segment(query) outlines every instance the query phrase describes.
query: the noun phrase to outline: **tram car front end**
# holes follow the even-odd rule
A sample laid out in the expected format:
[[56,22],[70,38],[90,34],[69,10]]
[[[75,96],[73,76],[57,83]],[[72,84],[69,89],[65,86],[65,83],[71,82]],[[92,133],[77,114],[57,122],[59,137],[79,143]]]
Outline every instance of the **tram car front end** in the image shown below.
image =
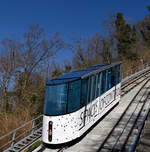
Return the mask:
[[60,76],[54,79],[47,82],[46,86],[46,90],[44,108],[43,124],[42,139],[44,144],[52,145],[63,144],[71,141],[81,136],[92,126],[103,116],[112,108],[118,103],[120,99],[121,79],[121,62],[114,62],[116,63],[97,65],[93,66],[80,70],[71,72]]

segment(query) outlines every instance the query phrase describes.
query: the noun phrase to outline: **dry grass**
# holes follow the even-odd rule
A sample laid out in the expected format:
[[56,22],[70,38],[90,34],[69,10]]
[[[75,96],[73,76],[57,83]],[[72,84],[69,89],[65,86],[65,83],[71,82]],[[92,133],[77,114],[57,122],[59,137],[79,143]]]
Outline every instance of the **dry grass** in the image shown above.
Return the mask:
[[32,119],[33,112],[32,112],[33,110],[29,107],[17,107],[13,113],[3,113],[2,117],[0,119],[0,136],[1,136],[20,126],[26,122]]
[[134,73],[139,71],[140,69],[141,62],[138,60],[133,61],[129,60],[123,60],[122,63],[122,70],[123,78],[124,78],[132,74],[134,74]]
[[[33,113],[33,109],[30,108],[32,107],[18,107],[11,113],[5,113],[1,114],[0,119],[0,136],[2,136],[19,127],[25,123],[26,122],[27,122],[32,119]],[[16,137],[17,136],[26,130],[32,127],[32,124],[28,124],[28,125],[21,129],[16,133]],[[10,140],[12,139],[12,135],[11,135],[9,136],[8,136],[2,140],[0,142],[0,147],[5,143]],[[1,152],[1,148],[0,150]],[[19,141],[19,138],[18,139]]]

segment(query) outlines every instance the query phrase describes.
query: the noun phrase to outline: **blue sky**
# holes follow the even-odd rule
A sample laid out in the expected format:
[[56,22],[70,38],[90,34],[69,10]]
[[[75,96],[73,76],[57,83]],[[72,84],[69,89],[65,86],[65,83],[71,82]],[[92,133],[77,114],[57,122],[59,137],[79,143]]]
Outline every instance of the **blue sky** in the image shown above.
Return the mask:
[[45,29],[47,33],[55,33],[56,31],[60,32],[62,36],[67,37],[67,38],[72,35],[82,36],[87,35],[91,35],[96,32],[103,32],[101,25],[104,20],[108,18],[109,14],[113,11],[117,12],[119,11],[123,13],[125,17],[131,19],[133,23],[138,21],[144,17],[148,13],[146,7],[150,2],[147,0],[0,0],[0,39],[7,37],[20,37],[27,29],[29,24],[35,23],[39,23]]
[[150,1],[146,0],[0,0],[0,40],[9,37],[17,37],[21,38],[24,32],[28,30],[28,25],[34,23],[39,23],[45,30],[47,35],[52,34],[56,32],[60,32],[61,36],[67,40],[70,40],[73,36],[77,37],[83,36],[81,37],[89,36],[95,33],[95,32],[99,32],[103,34],[103,30],[101,25],[104,20],[108,18],[109,14],[113,11],[114,12],[122,12],[126,18],[130,19],[134,23],[142,19],[148,12],[146,8],[147,5],[150,4]]

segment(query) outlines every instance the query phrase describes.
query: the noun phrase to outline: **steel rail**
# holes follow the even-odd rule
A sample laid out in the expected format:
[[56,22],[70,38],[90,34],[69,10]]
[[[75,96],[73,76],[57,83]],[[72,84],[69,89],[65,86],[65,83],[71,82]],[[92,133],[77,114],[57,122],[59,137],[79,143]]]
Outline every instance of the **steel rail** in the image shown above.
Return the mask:
[[[130,107],[133,102],[136,98],[137,96],[147,83],[150,79],[148,79],[138,91],[130,103],[122,114],[121,116],[117,121],[111,130],[108,134],[106,138],[105,138],[103,142],[100,146],[97,152],[100,152],[102,148],[104,148],[105,143],[106,143],[112,134],[113,132],[116,128],[122,119],[125,115],[125,114]],[[111,151],[113,151],[115,146],[116,145],[114,145],[112,149],[108,149]],[[118,138],[115,144],[117,143],[119,139],[120,138]],[[124,128],[121,134],[122,134],[125,128]],[[118,151],[117,148],[116,151]]]
[[136,77],[132,79],[128,82],[122,85],[121,88],[121,93],[122,91],[121,96],[122,96],[126,94],[131,90],[141,83],[145,80],[150,76],[150,71],[148,71],[142,74],[138,77]]
[[138,131],[137,137],[134,143],[131,147],[129,151],[130,152],[136,151],[135,150],[137,145],[140,138],[141,133],[144,127],[146,119],[147,119],[150,109],[150,108],[149,108],[146,113],[144,117],[143,121],[140,126],[139,129],[139,133]]
[[[122,135],[128,124],[131,120],[134,115],[134,114],[138,107],[141,102],[140,102],[142,98],[146,95],[146,98],[145,98],[140,110],[135,120],[134,121],[134,122],[130,130],[126,136],[126,138],[123,144],[120,149],[121,152],[125,150],[125,147],[127,143],[129,138],[132,133],[138,119],[144,107],[146,102],[149,95],[150,94],[146,94],[148,93],[147,90],[149,89],[146,89],[146,90],[137,104],[136,107],[133,112],[125,126],[121,134]],[[148,82],[150,79],[147,80],[147,81]],[[114,148],[116,146],[115,144]]]
[[[131,129],[128,134],[126,139],[125,140],[124,144],[121,146],[121,150],[119,151],[125,151],[125,147],[127,143],[129,138],[132,133],[137,121],[142,111],[149,96],[149,94],[148,94],[141,108],[139,113],[138,114],[137,119],[136,117],[135,122],[131,128]],[[146,93],[146,92],[145,91],[145,93]],[[143,96],[144,96],[144,95],[143,94]],[[143,121],[144,121],[144,120],[143,119]]]

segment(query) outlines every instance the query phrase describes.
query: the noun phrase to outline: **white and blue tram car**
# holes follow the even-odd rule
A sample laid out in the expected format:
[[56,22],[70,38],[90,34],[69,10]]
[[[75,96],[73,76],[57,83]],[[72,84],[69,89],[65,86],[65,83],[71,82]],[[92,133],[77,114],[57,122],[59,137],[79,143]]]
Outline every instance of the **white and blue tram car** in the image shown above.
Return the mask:
[[43,125],[42,139],[44,144],[51,144],[49,145],[61,144],[69,142],[81,136],[96,122],[104,115],[113,107],[118,103],[120,99],[121,77],[121,62],[115,62],[115,63],[99,65],[88,67],[84,69],[76,71],[71,72],[60,76],[54,79],[49,81],[46,85],[46,91],[44,108]]

